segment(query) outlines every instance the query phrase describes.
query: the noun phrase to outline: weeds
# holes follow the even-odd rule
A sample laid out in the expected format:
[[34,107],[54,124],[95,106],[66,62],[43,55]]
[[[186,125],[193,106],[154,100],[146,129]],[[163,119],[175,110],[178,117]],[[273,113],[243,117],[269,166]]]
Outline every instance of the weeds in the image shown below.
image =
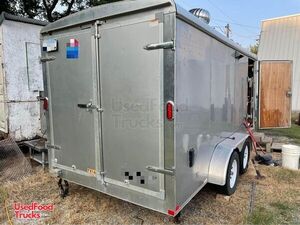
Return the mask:
[[276,215],[275,212],[273,212],[263,207],[258,207],[258,208],[254,210],[252,214],[247,218],[247,222],[248,224],[259,225],[269,225],[274,224]]
[[297,205],[292,204],[288,202],[283,202],[279,201],[277,202],[272,202],[268,205],[264,207],[261,206],[254,210],[254,211],[247,219],[247,224],[259,225],[284,224],[289,224],[293,223],[294,216],[293,215],[295,214],[298,207]]
[[286,169],[280,169],[274,170],[274,168],[272,172],[275,179],[280,182],[286,182],[290,183],[290,184],[295,182],[296,180],[300,178],[300,172],[296,171],[294,171]]

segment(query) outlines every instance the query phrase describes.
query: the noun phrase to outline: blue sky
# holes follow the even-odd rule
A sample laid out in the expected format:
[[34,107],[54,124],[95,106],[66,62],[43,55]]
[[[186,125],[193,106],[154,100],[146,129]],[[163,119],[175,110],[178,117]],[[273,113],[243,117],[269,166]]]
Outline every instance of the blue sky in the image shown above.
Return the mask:
[[260,32],[261,20],[287,15],[300,13],[300,0],[253,0],[249,1],[243,0],[176,0],[176,2],[186,9],[196,8],[203,8],[208,10],[211,15],[211,20],[210,25],[219,31],[224,30],[225,25],[229,22],[232,32],[230,37],[244,47],[248,48],[251,43],[252,45],[259,36]]

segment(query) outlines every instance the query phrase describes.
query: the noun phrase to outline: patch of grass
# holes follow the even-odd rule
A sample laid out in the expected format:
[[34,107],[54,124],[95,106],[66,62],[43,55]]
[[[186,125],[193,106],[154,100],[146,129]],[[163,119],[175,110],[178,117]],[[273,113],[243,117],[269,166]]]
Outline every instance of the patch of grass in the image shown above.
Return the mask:
[[8,197],[8,193],[5,189],[0,187],[0,203],[4,202],[4,199],[5,201]]
[[274,211],[273,213],[272,211],[267,209],[263,207],[258,207],[258,208],[254,210],[250,216],[248,216],[247,220],[247,224],[260,225],[269,225],[274,224],[276,215]]
[[300,126],[295,124],[292,124],[291,128],[284,128],[272,129],[268,129],[260,130],[263,132],[268,135],[279,136],[284,136],[293,139],[293,142],[295,142],[295,144],[300,144]]
[[271,205],[269,206],[271,206],[276,209],[280,211],[281,212],[285,212],[290,211],[294,209],[294,207],[290,204],[286,202],[273,202],[269,204]]
[[297,171],[290,170],[281,168],[280,169],[271,171],[276,179],[277,180],[280,182],[285,182],[292,183],[298,179],[300,179],[300,173]]
[[254,211],[249,217],[248,215],[247,222],[248,224],[259,225],[284,224],[291,224],[293,221],[293,215],[297,209],[297,207],[287,202],[283,202],[277,201],[279,202],[271,202],[266,208],[264,207],[259,207],[256,209]]

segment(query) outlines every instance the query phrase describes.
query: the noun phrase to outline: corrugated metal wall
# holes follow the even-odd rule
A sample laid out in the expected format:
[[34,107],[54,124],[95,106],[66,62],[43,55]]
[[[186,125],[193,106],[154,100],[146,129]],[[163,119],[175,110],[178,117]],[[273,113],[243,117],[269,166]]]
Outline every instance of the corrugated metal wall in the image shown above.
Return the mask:
[[259,60],[293,60],[293,85],[292,108],[293,112],[294,110],[300,111],[300,14],[286,17],[277,18],[263,21],[262,23],[262,27],[258,57]]

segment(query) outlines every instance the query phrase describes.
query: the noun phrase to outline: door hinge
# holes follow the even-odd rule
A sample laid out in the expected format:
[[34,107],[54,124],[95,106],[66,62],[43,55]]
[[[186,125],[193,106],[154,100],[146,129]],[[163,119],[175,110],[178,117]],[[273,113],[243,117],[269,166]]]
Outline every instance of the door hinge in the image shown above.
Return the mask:
[[95,23],[95,31],[94,38],[96,39],[100,39],[101,37],[99,30],[99,28],[97,28],[105,23],[105,21],[101,21],[97,20]]

